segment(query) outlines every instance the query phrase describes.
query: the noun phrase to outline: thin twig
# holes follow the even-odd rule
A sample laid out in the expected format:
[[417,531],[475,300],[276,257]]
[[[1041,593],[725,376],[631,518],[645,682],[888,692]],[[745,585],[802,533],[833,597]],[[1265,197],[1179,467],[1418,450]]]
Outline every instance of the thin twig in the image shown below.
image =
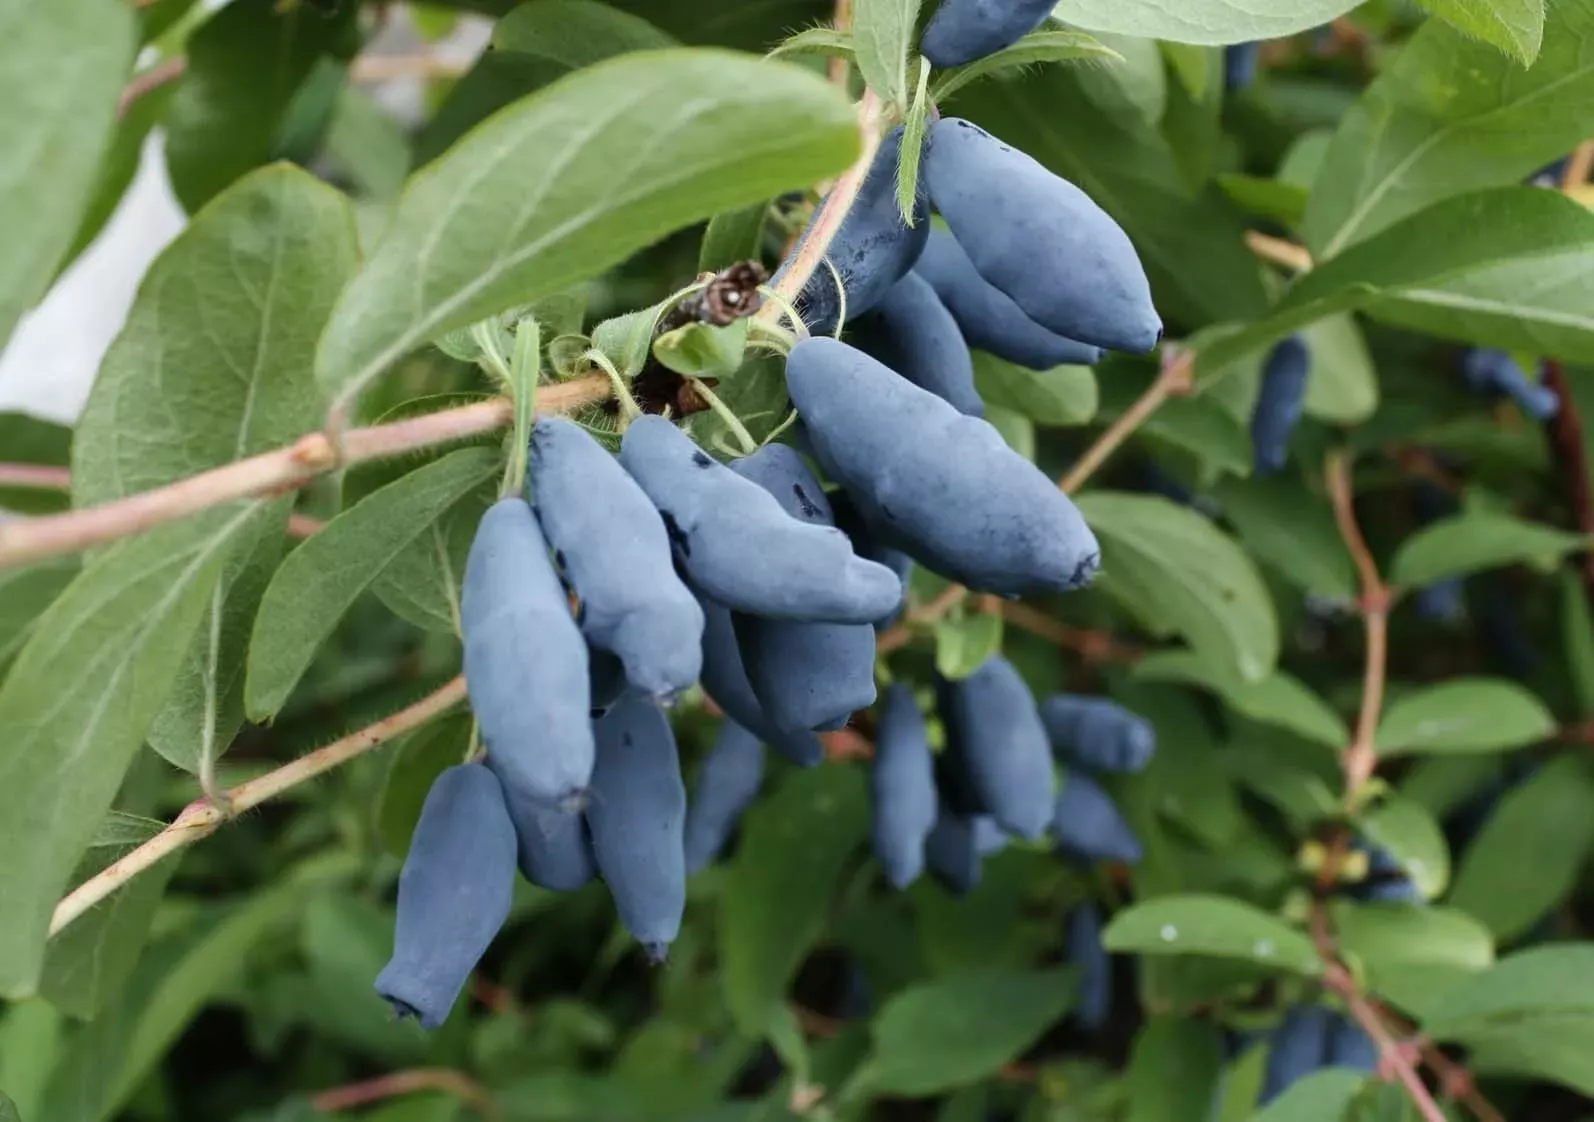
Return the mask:
[[489,1120],[503,1119],[504,1115],[486,1088],[461,1070],[441,1068],[422,1068],[390,1073],[317,1093],[311,1097],[311,1106],[322,1112],[339,1112],[424,1091],[441,1091],[454,1095]]
[[320,530],[325,525],[322,521],[313,517],[296,512],[290,515],[287,527],[288,536],[300,539],[307,538]]
[[49,934],[54,935],[132,878],[171,854],[211,834],[221,823],[434,719],[466,698],[465,678],[459,675],[426,697],[368,727],[351,734],[272,771],[220,793],[216,802],[200,801],[191,804],[159,834],[78,886],[56,906]]
[[1133,663],[1145,653],[1138,648],[1121,642],[1105,631],[1077,627],[1062,622],[1032,607],[1016,601],[1001,601],[998,610],[1008,623],[1022,630],[1051,641],[1064,648],[1076,651],[1089,663]]
[[21,463],[0,463],[0,487],[23,489],[65,491],[70,490],[71,478],[69,468]]
[[1246,246],[1255,256],[1298,273],[1308,271],[1314,266],[1309,250],[1292,242],[1255,231],[1246,231],[1245,238]]
[[[135,534],[235,499],[278,493],[302,487],[322,473],[344,466],[456,441],[505,427],[512,419],[512,406],[507,398],[494,399],[384,425],[351,430],[344,434],[341,465],[330,440],[322,433],[311,433],[291,445],[192,476],[169,485],[89,508],[0,524],[0,569],[77,551]],[[608,396],[609,384],[601,374],[546,387],[539,393],[539,414],[562,414]]]
[[1077,492],[1090,477],[1169,397],[1188,393],[1191,389],[1194,365],[1194,352],[1165,346],[1159,375],[1134,403],[1103,432],[1059,482],[1059,488],[1070,494]]
[[117,109],[118,118],[124,117],[138,99],[179,78],[187,72],[188,62],[186,56],[179,55],[165,59],[132,77],[123,88],[119,97]]
[[1588,182],[1594,172],[1594,140],[1588,140],[1578,145],[1569,157],[1563,173],[1562,191],[1572,191]]
[[411,55],[370,55],[357,58],[349,69],[350,80],[357,84],[368,84],[398,79],[418,78],[425,79],[456,78],[467,72],[473,64],[473,60],[434,53],[423,53]]
[[1343,764],[1346,783],[1346,806],[1353,808],[1377,764],[1375,737],[1381,715],[1387,665],[1388,615],[1391,594],[1381,577],[1355,516],[1350,461],[1344,451],[1335,451],[1326,459],[1325,476],[1337,526],[1359,574],[1366,645],[1363,691],[1354,738],[1344,754]]
[[[1547,433],[1565,497],[1571,509],[1577,527],[1583,534],[1594,534],[1594,492],[1590,483],[1590,469],[1584,439],[1584,428],[1581,414],[1560,363],[1551,360],[1545,364],[1544,385],[1555,393],[1559,403],[1555,416],[1547,423]],[[1581,572],[1585,587],[1594,592],[1594,552],[1587,552],[1582,557]]]
[[[849,213],[871,166],[882,136],[881,105],[873,89],[866,89],[858,107],[861,144],[858,159],[837,180],[826,196],[825,204],[817,209],[795,254],[773,288],[785,301],[794,302],[826,255],[837,232]],[[771,300],[758,313],[760,319],[776,321],[781,313],[781,302]]]

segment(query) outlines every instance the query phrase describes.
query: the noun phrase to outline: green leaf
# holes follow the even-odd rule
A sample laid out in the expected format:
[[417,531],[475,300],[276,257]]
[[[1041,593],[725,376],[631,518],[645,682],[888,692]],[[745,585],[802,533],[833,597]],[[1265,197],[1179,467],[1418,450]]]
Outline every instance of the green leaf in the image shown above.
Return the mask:
[[936,647],[936,667],[939,674],[950,680],[959,680],[968,677],[1000,650],[1003,636],[1003,616],[993,612],[968,612],[938,620],[934,628]]
[[1036,427],[1032,420],[1020,413],[1002,406],[986,404],[985,418],[1011,448],[1028,461],[1034,462],[1036,454]]
[[1091,36],[1078,31],[1044,27],[1025,36],[1010,46],[962,66],[946,71],[937,79],[932,92],[932,99],[939,103],[967,84],[1004,70],[1023,68],[1041,64],[1087,59],[1122,63],[1125,59],[1118,52]]
[[1192,1103],[1211,1103],[1223,1072],[1224,1054],[1222,1032],[1215,1024],[1199,1020],[1162,1017],[1150,1020],[1136,1037],[1130,1056],[1126,1078],[1129,1098],[1126,1122],[1189,1122]]
[[[324,406],[311,372],[317,339],[340,290],[355,270],[358,255],[349,200],[296,167],[280,165],[252,173],[212,199],[151,266],[124,327],[107,352],[77,430],[73,467],[74,501],[83,507],[121,498],[290,443],[319,425]],[[291,498],[261,504],[258,518],[245,529],[214,595],[220,620],[209,610],[174,690],[151,732],[151,744],[173,764],[195,772],[207,745],[213,758],[224,750],[243,721],[243,672],[250,625],[282,551]]]
[[785,55],[820,55],[854,60],[857,55],[853,36],[832,26],[816,26],[801,30],[785,39],[768,53],[768,57],[775,58]]
[[1098,401],[1096,375],[1088,366],[1061,366],[1045,372],[1032,371],[979,350],[972,353],[978,394],[988,403],[1011,409],[1044,426],[1076,426],[1085,424],[1096,415]]
[[[114,1117],[204,1005],[246,970],[249,952],[272,931],[287,927],[307,901],[303,876],[290,878],[244,902],[207,910],[198,923],[149,949],[118,1001],[72,1039],[70,1054],[53,1075],[41,1117],[64,1122],[97,1122]],[[343,857],[325,868],[347,871],[350,859]]]
[[1446,995],[1424,1018],[1423,1028],[1432,1039],[1465,1042],[1498,1027],[1542,1016],[1574,1014],[1594,1018],[1594,945],[1584,943],[1541,946],[1506,957]]
[[653,340],[653,353],[660,363],[669,369],[690,377],[723,379],[735,375],[741,368],[745,355],[748,327],[747,319],[739,318],[723,328],[704,323],[689,323],[660,335]]
[[717,214],[709,222],[700,248],[698,266],[699,271],[717,271],[745,260],[758,259],[761,250],[765,217],[768,209],[768,202],[758,202],[746,207]]
[[396,204],[382,239],[344,294],[322,340],[315,369],[323,386],[348,398],[425,340],[594,276],[678,227],[836,173],[857,155],[858,138],[851,108],[842,93],[819,76],[789,65],[743,58],[722,52],[680,50],[627,55],[583,69],[497,114],[411,180]]
[[21,1122],[20,1116],[14,1103],[4,1092],[0,1092],[0,1122]]
[[63,590],[68,587],[79,571],[78,558],[69,557],[48,560],[25,568],[0,570],[0,669],[23,647],[31,634],[40,616]]
[[1376,749],[1382,757],[1427,752],[1489,752],[1523,747],[1552,735],[1556,726],[1553,717],[1537,697],[1512,681],[1486,678],[1463,678],[1405,693],[1386,709],[1375,738]]
[[455,714],[432,722],[408,736],[390,756],[388,769],[377,804],[377,825],[382,841],[391,854],[402,858],[406,854],[426,796],[438,774],[463,760],[470,742],[473,722],[468,714]]
[[1589,547],[1588,537],[1488,511],[1473,510],[1431,523],[1405,541],[1395,556],[1389,576],[1394,583],[1411,587],[1422,587],[1448,577],[1461,576],[1518,562],[1552,562],[1567,553]]
[[1222,481],[1215,492],[1226,519],[1233,524],[1247,552],[1272,567],[1302,591],[1328,597],[1351,598],[1357,593],[1357,580],[1353,564],[1327,505],[1313,496],[1296,481],[1275,477]]
[[1222,45],[1260,39],[1282,38],[1324,23],[1356,6],[1355,0],[1305,0],[1261,5],[1233,0],[1189,0],[1173,6],[1161,0],[1060,0],[1053,12],[1054,18],[1085,29],[1193,44]]
[[1493,965],[1494,945],[1490,932],[1475,919],[1455,907],[1417,907],[1404,904],[1363,904],[1341,899],[1329,903],[1338,945],[1365,968],[1368,988],[1419,1014],[1457,985]]
[[1190,650],[1154,651],[1135,666],[1135,676],[1143,680],[1181,682],[1199,685],[1219,694],[1233,708],[1256,721],[1286,728],[1309,740],[1337,749],[1349,742],[1349,732],[1344,722],[1332,708],[1300,680],[1283,671],[1276,671],[1266,678],[1252,682],[1242,680]]
[[[1586,718],[1594,715],[1594,618],[1580,572],[1574,569],[1563,569],[1560,575],[1561,597],[1561,626],[1566,666],[1580,715]],[[0,625],[0,659],[4,658],[3,625]]]
[[1580,872],[1594,845],[1594,819],[1587,813],[1594,795],[1594,780],[1581,758],[1566,754],[1550,762],[1502,796],[1488,820],[1468,846],[1456,876],[1450,902],[1482,920],[1501,942],[1509,942],[1527,933],[1542,918],[1557,908],[1577,884]]
[[1379,403],[1379,387],[1376,369],[1360,329],[1351,315],[1335,315],[1311,324],[1303,333],[1311,351],[1311,366],[1305,408],[1307,415],[1335,424],[1352,425],[1362,423],[1372,416]]
[[[1267,302],[1257,263],[1245,248],[1241,218],[1214,188],[1193,193],[1173,149],[1161,133],[1138,121],[1138,112],[1122,93],[1111,105],[1086,94],[1086,67],[1044,67],[1003,80],[978,83],[959,91],[958,111],[1084,190],[1120,224],[1132,240],[1150,279],[1159,312],[1174,322],[1197,323],[1251,319],[1263,313]],[[1041,107],[1068,105],[1068,113],[1050,112]],[[1137,115],[1126,124],[1125,114]]]
[[408,544],[398,551],[371,583],[371,590],[392,612],[420,628],[440,634],[459,635],[460,627],[458,613],[466,563],[479,520],[499,496],[498,480],[488,477],[425,526]]
[[1594,1015],[1547,1015],[1470,1038],[1467,1062],[1470,1070],[1482,1076],[1505,1075],[1534,1081],[1547,1080],[1562,1084],[1586,1096],[1594,1095],[1594,1072],[1588,1057],[1594,1053]]
[[854,0],[851,29],[856,56],[855,61],[864,80],[889,105],[906,106],[909,99],[907,64],[919,9],[919,0]]
[[1235,205],[1248,213],[1291,226],[1298,225],[1309,200],[1309,189],[1280,180],[1225,172],[1215,176],[1216,184]]
[[8,901],[0,928],[0,993],[9,999],[30,995],[37,985],[51,913],[179,671],[185,653],[236,538],[252,517],[257,503],[221,507],[110,547],[89,565],[41,617],[0,690],[0,726],[10,731],[5,753],[0,756],[0,850],[29,853],[29,860],[0,863],[0,897]]
[[1545,0],[1418,0],[1422,5],[1466,34],[1490,43],[1512,56],[1524,66],[1531,66],[1537,57],[1542,43],[1545,29]]
[[[1305,238],[1316,259],[1324,262],[1397,221],[1445,197],[1474,189],[1518,182],[1586,139],[1587,123],[1594,112],[1594,56],[1587,48],[1594,31],[1594,9],[1579,0],[1552,4],[1539,58],[1528,71],[1494,48],[1439,20],[1427,20],[1339,124],[1315,184],[1305,219]],[[1516,236],[1500,226],[1495,235]],[[1519,8],[1525,0],[1503,0]]]
[[907,989],[886,1002],[872,1023],[872,1053],[855,1078],[872,1095],[927,1096],[985,1078],[1021,1054],[1067,1011],[1074,999],[1075,979],[1072,970],[1038,971],[989,970],[967,971]]
[[1312,1072],[1295,1081],[1278,1097],[1257,1113],[1249,1116],[1249,1122],[1343,1122],[1351,1103],[1366,1082],[1366,1075],[1348,1069],[1330,1067]]
[[1237,795],[1218,740],[1201,706],[1188,691],[1162,686],[1146,686],[1133,681],[1113,687],[1112,698],[1153,724],[1158,744],[1143,779],[1147,805],[1189,830],[1192,835],[1213,850],[1222,850],[1233,842],[1244,826]]
[[244,703],[249,716],[258,720],[274,715],[285,703],[317,651],[359,594],[381,575],[397,556],[460,498],[497,472],[501,464],[497,449],[465,448],[454,452],[375,491],[325,525],[285,558],[262,598],[249,647]]
[[862,773],[850,768],[820,767],[792,773],[763,806],[746,820],[738,851],[728,870],[719,901],[721,972],[726,1000],[737,1026],[746,1034],[762,1035],[775,1007],[782,1003],[789,983],[824,927],[826,913],[846,868],[866,835],[868,813]]
[[1199,894],[1175,894],[1140,902],[1118,913],[1103,932],[1103,944],[1110,951],[1154,955],[1194,955],[1239,960],[1312,977],[1322,971],[1321,961],[1309,938],[1274,916],[1244,902],[1222,896]]
[[384,201],[394,198],[401,188],[412,161],[411,146],[403,126],[380,107],[370,94],[358,88],[344,85],[339,91],[325,139],[325,157],[333,169],[347,179],[358,194],[366,198]]
[[1516,351],[1558,354],[1570,361],[1594,360],[1594,270],[1587,267],[1594,240],[1594,213],[1558,192],[1528,187],[1509,187],[1451,196],[1400,220],[1301,277],[1269,316],[1245,328],[1216,335],[1198,355],[1198,374],[1206,376],[1326,316],[1360,307],[1376,319],[1458,341]]
[[330,16],[297,5],[284,9],[273,0],[235,0],[209,19],[187,42],[188,67],[165,120],[165,153],[173,190],[187,211],[194,212],[233,181],[285,152],[277,147],[295,99],[324,59],[348,60],[358,48],[354,4],[342,5]]
[[10,336],[20,316],[43,296],[74,236],[96,183],[96,171],[111,134],[118,98],[134,49],[135,19],[130,6],[118,0],[59,0],[42,8],[31,0],[0,0],[0,153],[0,227],[7,231],[5,252],[0,263],[0,347]]
[[1450,877],[1450,858],[1448,845],[1436,819],[1421,803],[1391,792],[1370,810],[1363,810],[1356,823],[1367,839],[1388,853],[1427,900],[1435,899],[1445,891]]
[[1259,681],[1271,674],[1278,656],[1278,627],[1271,599],[1251,559],[1230,539],[1199,514],[1160,497],[1100,491],[1086,493],[1077,500],[1079,508],[1104,548],[1102,585],[1156,634],[1182,633],[1199,656],[1212,659],[1244,680]]
[[897,184],[896,194],[899,212],[904,222],[911,227],[915,221],[916,204],[921,194],[919,183],[920,170],[932,104],[928,94],[928,78],[931,67],[927,60],[919,59],[918,76],[911,102],[907,108],[903,124],[903,133],[898,151]]
[[67,1019],[45,1000],[36,999],[9,1005],[0,1015],[0,1082],[25,1118],[36,1119],[48,1079],[59,1058]]

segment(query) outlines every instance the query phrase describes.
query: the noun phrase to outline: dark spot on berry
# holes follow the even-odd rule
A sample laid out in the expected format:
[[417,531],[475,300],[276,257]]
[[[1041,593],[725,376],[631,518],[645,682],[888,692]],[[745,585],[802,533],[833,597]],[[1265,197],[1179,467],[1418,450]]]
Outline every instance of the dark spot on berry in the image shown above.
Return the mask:
[[690,547],[688,536],[682,531],[672,513],[668,511],[661,511],[660,514],[673,546],[682,557],[690,557]]
[[800,508],[804,516],[811,519],[820,517],[822,512],[820,508],[808,497],[800,483],[793,483],[792,488]]
[[896,517],[889,508],[881,504],[879,508],[882,516],[886,521],[895,523],[897,521]]
[[701,451],[694,451],[692,455],[692,460],[695,466],[699,468],[708,468],[714,466],[714,461],[707,455]]

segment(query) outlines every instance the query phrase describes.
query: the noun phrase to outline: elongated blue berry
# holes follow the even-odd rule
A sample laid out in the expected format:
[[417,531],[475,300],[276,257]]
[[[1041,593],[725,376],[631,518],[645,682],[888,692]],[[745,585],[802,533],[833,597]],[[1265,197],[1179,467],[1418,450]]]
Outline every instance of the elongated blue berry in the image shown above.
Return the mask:
[[969,816],[960,815],[943,805],[939,810],[935,823],[925,840],[924,855],[926,865],[936,880],[956,895],[966,895],[979,884],[982,872],[982,856],[975,843],[973,820]]
[[585,823],[580,812],[551,808],[517,795],[506,787],[505,800],[516,833],[518,863],[521,873],[530,883],[552,891],[569,892],[582,887],[592,879],[596,870]]
[[1146,767],[1155,751],[1155,732],[1148,722],[1109,699],[1089,696],[1057,694],[1046,699],[1040,706],[1041,716],[1054,749],[1074,762],[1095,770],[1113,772],[1139,772]]
[[1342,1067],[1369,1073],[1376,1071],[1379,1065],[1379,1051],[1376,1044],[1362,1027],[1342,1014],[1335,1013],[1332,1017],[1329,1029],[1326,1056],[1326,1063],[1331,1066]]
[[880,707],[876,748],[871,775],[873,818],[873,850],[889,882],[900,891],[918,879],[924,869],[926,840],[937,819],[937,802],[932,753],[924,720],[909,688],[900,682],[888,688]]
[[[764,714],[778,728],[788,730],[837,728],[845,724],[852,713],[872,705],[877,695],[874,680],[876,633],[871,624],[806,623],[735,612],[733,619],[743,665]],[[793,448],[772,443],[731,464],[732,470],[772,494],[791,518],[817,526],[834,527],[834,518],[825,492]]]
[[1229,45],[1224,50],[1225,86],[1226,90],[1235,91],[1248,88],[1255,82],[1260,54],[1261,42],[1252,41]]
[[937,68],[947,68],[965,65],[1010,46],[1042,25],[1055,5],[1044,0],[942,0],[921,39],[920,52]]
[[1507,351],[1484,348],[1471,348],[1464,353],[1462,361],[1463,374],[1468,385],[1476,394],[1510,396],[1528,416],[1541,421],[1551,420],[1559,411],[1559,399],[1554,390],[1533,379]]
[[1011,298],[1030,317],[1050,331],[1087,344],[1137,353],[1153,349],[1163,333],[1146,276],[1132,243],[1116,222],[1079,188],[964,119],[947,117],[934,124],[922,168],[931,199],[980,275]]
[[1283,1021],[1271,1034],[1259,1104],[1266,1104],[1284,1092],[1298,1080],[1320,1069],[1327,1059],[1331,1012],[1322,1006],[1307,1005],[1292,1007]]
[[661,960],[678,934],[685,903],[686,879],[684,840],[686,798],[674,736],[667,719],[653,699],[635,691],[624,696],[597,725],[597,763],[586,813],[596,864],[613,896],[622,923],[656,961]]
[[499,780],[480,763],[451,767],[439,775],[429,790],[400,875],[393,956],[375,980],[376,991],[402,1015],[417,1017],[424,1028],[435,1029],[444,1022],[469,977],[509,915],[516,864],[516,834]]
[[517,496],[500,500],[484,514],[469,553],[461,601],[464,665],[471,704],[498,775],[518,795],[552,805],[567,805],[587,788],[594,765],[594,745],[589,716],[591,705],[587,647],[570,613],[568,597],[549,559],[547,546],[529,505]]
[[1053,808],[1051,829],[1058,846],[1066,852],[1085,859],[1118,861],[1133,864],[1141,859],[1142,847],[1125,819],[1107,792],[1086,775],[1078,771],[1069,771],[1064,778]]
[[687,874],[691,875],[714,861],[724,849],[744,812],[757,796],[763,778],[765,762],[764,749],[758,737],[729,718],[721,724],[711,750],[702,763],[689,798],[684,839]]
[[[928,207],[921,188],[912,228],[903,221],[896,197],[897,177],[903,129],[899,126],[884,136],[864,182],[826,254],[845,286],[845,311],[848,321],[871,310],[894,284],[911,269],[923,249],[929,226]],[[817,334],[833,334],[842,310],[832,271],[822,261],[802,290],[795,305],[810,330]],[[808,235],[806,230],[788,261],[797,259]],[[818,222],[830,200],[828,196],[821,203],[813,221]]]
[[1038,324],[1010,297],[979,274],[968,254],[949,232],[933,228],[913,273],[927,281],[954,319],[967,345],[1033,370],[1044,371],[1062,365],[1093,365],[1103,357],[1101,348],[1059,335]]
[[622,441],[621,461],[659,510],[670,533],[676,559],[695,587],[728,608],[767,617],[816,622],[871,623],[889,614],[901,599],[901,582],[887,568],[854,556],[845,533],[792,518],[772,495],[714,460],[673,424],[659,416],[645,415],[631,424]]
[[945,684],[940,691],[941,714],[948,734],[948,755],[955,758],[983,807],[1005,831],[1033,840],[1044,835],[1053,813],[1053,762],[1045,730],[1029,689],[1012,665],[996,654],[966,679]]
[[[906,607],[909,583],[914,565],[913,559],[908,554],[885,543],[870,529],[857,505],[845,491],[838,490],[830,497],[837,526],[846,533],[856,554],[889,568],[903,584],[903,594],[895,611],[874,624],[877,634],[889,629],[897,623]],[[802,433],[806,441],[806,429]]]
[[1079,988],[1073,1014],[1080,1026],[1089,1031],[1097,1031],[1106,1023],[1111,1007],[1113,982],[1111,960],[1101,941],[1102,921],[1100,911],[1094,902],[1086,901],[1075,906],[1068,918],[1068,959],[1079,971]]
[[579,599],[579,625],[591,643],[619,656],[632,686],[668,698],[694,684],[700,674],[702,615],[696,600],[675,573],[668,534],[651,502],[615,458],[581,427],[561,417],[539,419],[532,433],[530,485],[535,512],[560,569]]
[[705,613],[703,688],[727,716],[799,766],[807,767],[817,765],[823,759],[823,746],[816,733],[804,729],[785,731],[776,728],[764,713],[748,679],[741,657],[731,612],[723,606],[699,596]]
[[1009,595],[1076,588],[1088,582],[1099,564],[1099,545],[1074,504],[1036,467],[1012,450],[995,428],[981,419],[964,416],[938,397],[896,376],[882,364],[844,343],[817,337],[798,342],[787,360],[788,390],[805,422],[815,454],[829,477],[843,485],[873,531],[936,571],[977,590]]
[[1305,338],[1293,334],[1275,345],[1264,362],[1260,390],[1254,406],[1250,426],[1255,455],[1254,464],[1257,475],[1268,475],[1281,470],[1287,461],[1289,441],[1303,411],[1310,368],[1310,353]]
[[942,398],[963,414],[983,418],[985,406],[975,387],[973,362],[957,323],[928,282],[916,272],[909,272],[890,289],[872,314],[857,322],[851,336],[854,344],[906,379]]

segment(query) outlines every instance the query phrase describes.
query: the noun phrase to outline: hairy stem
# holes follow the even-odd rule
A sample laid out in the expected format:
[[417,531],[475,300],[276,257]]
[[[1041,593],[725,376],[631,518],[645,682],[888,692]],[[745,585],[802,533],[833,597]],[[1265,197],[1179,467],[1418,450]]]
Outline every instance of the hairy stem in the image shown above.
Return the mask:
[[49,932],[53,936],[135,876],[174,853],[212,834],[223,822],[309,780],[319,776],[447,712],[466,697],[465,677],[459,675],[426,697],[380,721],[254,779],[219,793],[213,801],[202,800],[191,804],[159,834],[78,886],[57,905]]
[[1258,258],[1297,272],[1305,272],[1313,267],[1312,257],[1305,248],[1287,240],[1253,231],[1246,231],[1245,238],[1247,247]]
[[[773,289],[784,301],[794,302],[827,254],[837,232],[851,210],[876,154],[882,137],[882,105],[872,89],[866,89],[858,107],[860,125],[861,145],[858,159],[837,180],[816,212],[787,268]],[[781,303],[772,300],[758,313],[761,318],[774,320],[781,312]]]
[[65,491],[70,489],[71,483],[70,470],[64,467],[18,463],[0,463],[0,487],[20,489],[54,491]]
[[[324,433],[311,433],[289,446],[216,468],[159,488],[89,508],[0,524],[0,570],[130,536],[235,499],[273,494],[302,487],[321,474],[340,466],[383,458],[496,430],[512,422],[512,403],[503,397],[482,402],[392,423],[347,431],[343,437],[341,465],[332,442]],[[565,413],[608,396],[609,384],[601,374],[543,388],[538,400],[541,414]]]

